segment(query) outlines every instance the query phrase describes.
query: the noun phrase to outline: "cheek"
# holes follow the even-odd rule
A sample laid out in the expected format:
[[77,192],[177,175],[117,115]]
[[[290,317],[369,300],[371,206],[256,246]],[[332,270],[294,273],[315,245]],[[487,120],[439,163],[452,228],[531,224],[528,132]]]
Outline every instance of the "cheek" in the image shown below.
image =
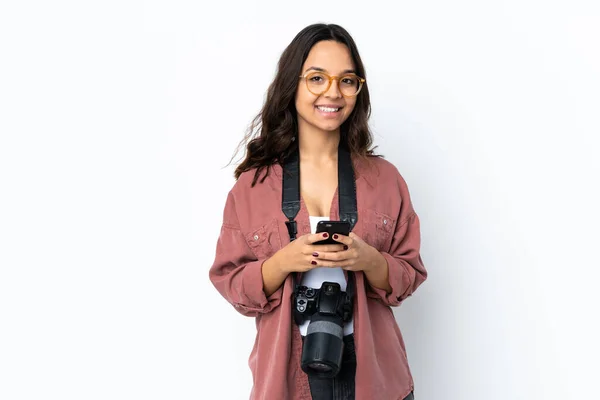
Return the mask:
[[301,93],[296,96],[296,108],[297,112],[304,116],[306,118],[310,118],[314,111],[314,107],[317,97],[311,94]]
[[350,104],[347,103],[346,107],[345,108],[346,110],[345,115],[345,119],[347,119],[352,113],[355,107],[355,102],[354,102]]

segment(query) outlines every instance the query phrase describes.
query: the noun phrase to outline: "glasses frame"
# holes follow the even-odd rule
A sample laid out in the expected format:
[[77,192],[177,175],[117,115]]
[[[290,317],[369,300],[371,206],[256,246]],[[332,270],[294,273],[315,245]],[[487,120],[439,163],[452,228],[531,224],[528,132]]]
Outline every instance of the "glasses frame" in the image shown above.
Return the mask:
[[[299,77],[300,79],[304,79],[308,91],[314,95],[319,96],[327,92],[331,87],[332,82],[335,80],[337,81],[338,89],[341,95],[348,98],[357,96],[361,91],[363,86],[366,81],[367,80],[353,73],[350,73],[339,76],[332,76],[324,72],[320,71],[309,71]],[[320,93],[316,93],[310,90],[308,81],[307,77],[313,74],[318,74],[323,75],[328,78],[328,83],[326,89]],[[339,84],[341,79],[348,76],[352,76],[357,78],[359,82],[359,87],[356,93],[352,95],[345,95],[341,90]]]

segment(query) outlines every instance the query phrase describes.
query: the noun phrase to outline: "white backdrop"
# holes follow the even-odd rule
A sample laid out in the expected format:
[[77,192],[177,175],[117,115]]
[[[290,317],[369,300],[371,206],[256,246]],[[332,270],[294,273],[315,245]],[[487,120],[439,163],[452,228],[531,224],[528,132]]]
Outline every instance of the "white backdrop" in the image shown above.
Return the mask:
[[418,400],[598,399],[598,270],[599,176],[600,10],[595,1],[456,1],[426,0],[417,2],[349,1],[339,3],[120,1],[96,2],[4,2],[0,10],[0,399],[247,399],[252,380],[246,363],[254,340],[254,320],[241,316],[218,295],[208,279],[226,195],[233,182],[233,166],[225,167],[250,121],[259,110],[281,52],[299,30],[314,22],[338,22],[355,37],[366,66],[373,107],[372,125],[379,151],[397,166],[406,179],[422,223],[422,255],[431,277],[396,313],[407,344]]

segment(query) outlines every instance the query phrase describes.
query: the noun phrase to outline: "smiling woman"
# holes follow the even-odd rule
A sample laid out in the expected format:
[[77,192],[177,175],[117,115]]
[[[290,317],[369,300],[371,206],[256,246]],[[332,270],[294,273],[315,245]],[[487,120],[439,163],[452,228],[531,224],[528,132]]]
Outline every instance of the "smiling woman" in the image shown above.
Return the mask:
[[[267,92],[266,100],[262,109],[251,125],[248,133],[240,144],[247,144],[246,157],[236,170],[234,177],[238,178],[242,173],[254,169],[253,185],[263,171],[275,163],[282,163],[294,150],[292,143],[299,135],[304,128],[320,130],[344,137],[344,142],[354,156],[365,158],[372,155],[372,138],[368,124],[370,113],[370,99],[365,70],[356,45],[353,39],[346,30],[337,25],[314,24],[299,32],[280,57],[277,73]],[[331,116],[333,120],[322,126],[322,118]]]
[[[245,158],[235,171],[236,183],[228,194],[215,259],[208,275],[216,289],[239,313],[256,318],[257,336],[250,358],[250,365],[254,378],[251,399],[269,399],[294,400],[413,399],[414,384],[408,363],[403,338],[390,309],[408,298],[427,277],[420,253],[420,226],[405,181],[394,166],[373,153],[369,126],[370,102],[365,70],[355,43],[347,31],[338,25],[314,24],[299,32],[282,54],[274,81],[269,87],[265,104],[242,142],[247,142]],[[351,232],[341,230],[317,233],[317,226],[351,226]]]
[[[304,64],[302,78],[306,83],[306,90],[297,90],[295,102],[298,115],[299,130],[320,129],[324,131],[337,130],[353,111],[356,104],[356,97],[364,79],[359,77],[354,72],[353,61],[347,46],[338,42],[330,40],[319,42],[312,47]],[[330,76],[328,72],[339,75]]]

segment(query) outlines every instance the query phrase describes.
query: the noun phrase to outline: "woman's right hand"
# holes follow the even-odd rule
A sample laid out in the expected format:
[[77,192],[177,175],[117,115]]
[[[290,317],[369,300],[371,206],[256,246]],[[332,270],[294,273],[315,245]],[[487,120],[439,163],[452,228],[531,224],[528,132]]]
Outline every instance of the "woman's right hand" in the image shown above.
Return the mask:
[[319,253],[345,251],[344,244],[315,244],[313,243],[329,238],[328,233],[318,233],[316,234],[307,234],[297,238],[278,251],[273,256],[277,261],[278,268],[286,275],[292,272],[305,272],[319,266],[318,257]]

